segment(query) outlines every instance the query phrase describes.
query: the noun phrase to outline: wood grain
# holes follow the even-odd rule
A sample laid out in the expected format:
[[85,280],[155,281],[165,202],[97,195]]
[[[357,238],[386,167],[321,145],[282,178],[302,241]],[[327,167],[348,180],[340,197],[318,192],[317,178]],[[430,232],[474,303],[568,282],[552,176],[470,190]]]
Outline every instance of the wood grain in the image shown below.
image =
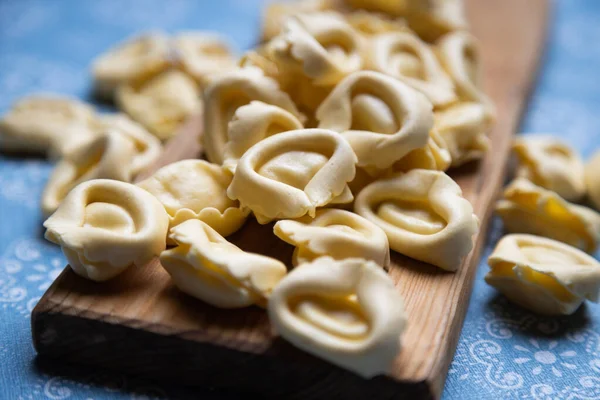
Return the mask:
[[[394,399],[439,398],[462,326],[494,199],[502,183],[512,135],[516,129],[534,78],[544,41],[549,5],[546,0],[472,0],[467,2],[473,31],[482,42],[486,88],[498,108],[498,123],[491,134],[492,148],[482,162],[469,165],[451,173],[472,203],[482,223],[475,249],[458,272],[451,274],[394,253],[390,274],[405,299],[409,325],[402,339],[404,346],[389,375],[366,380],[297,350],[273,334],[265,310],[256,308],[228,311],[219,310],[178,292],[156,260],[143,268],[131,268],[119,279],[99,284],[79,278],[68,267],[47,291],[32,313],[32,328],[34,344],[39,354],[188,384],[230,388],[278,399]],[[272,235],[272,225],[259,226],[253,219],[229,239],[244,249],[274,255],[289,264],[292,248]],[[202,129],[197,117],[168,146],[163,157],[153,170],[176,160],[198,156],[199,148],[195,137]]]

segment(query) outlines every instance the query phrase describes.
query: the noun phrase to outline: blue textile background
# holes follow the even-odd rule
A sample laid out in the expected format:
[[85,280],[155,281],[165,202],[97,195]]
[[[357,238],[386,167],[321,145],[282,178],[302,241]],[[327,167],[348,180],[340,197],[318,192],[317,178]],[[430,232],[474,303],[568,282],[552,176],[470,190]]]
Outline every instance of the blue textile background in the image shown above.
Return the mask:
[[[0,112],[4,112],[16,98],[34,91],[67,93],[87,99],[90,82],[87,67],[91,59],[110,45],[137,31],[150,28],[171,31],[189,29],[215,30],[226,34],[238,50],[250,47],[257,38],[261,2],[245,0],[196,1],[192,0],[114,0],[92,1],[62,0],[0,0]],[[43,241],[38,200],[52,165],[44,160],[0,157],[0,399],[120,399],[193,398],[212,399],[235,398],[205,389],[183,389],[77,366],[71,366],[36,359],[30,336],[29,314],[36,302],[65,265],[61,250]],[[600,306],[587,304],[571,317],[543,318],[510,305],[482,281],[486,268],[485,257],[502,232],[497,220],[491,231],[458,347],[444,391],[444,399],[600,399]],[[542,74],[522,127],[523,131],[556,132],[587,157],[600,143],[600,0],[558,0],[556,4],[548,50]]]

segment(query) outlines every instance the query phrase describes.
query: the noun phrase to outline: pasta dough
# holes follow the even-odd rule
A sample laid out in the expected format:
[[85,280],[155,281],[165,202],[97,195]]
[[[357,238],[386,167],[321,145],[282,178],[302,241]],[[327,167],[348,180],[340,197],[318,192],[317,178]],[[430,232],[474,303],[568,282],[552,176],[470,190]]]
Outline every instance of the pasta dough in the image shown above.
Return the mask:
[[432,106],[424,96],[400,81],[376,72],[363,71],[352,74],[338,84],[317,110],[316,117],[319,122],[319,128],[330,129],[341,133],[350,144],[358,158],[358,166],[385,170],[413,150],[424,147],[427,143],[433,123]]
[[288,95],[279,89],[277,82],[270,78],[265,77],[262,71],[255,67],[245,67],[219,74],[208,87],[205,92],[204,132],[202,139],[207,158],[214,163],[222,165],[224,149],[228,139],[228,125],[233,118],[237,109],[242,106],[249,104],[252,100],[257,100],[280,107],[298,117],[299,114],[294,104]]
[[169,217],[170,229],[189,219],[198,219],[206,223],[222,235],[227,236],[235,232],[243,225],[249,212],[241,210],[239,202],[227,198],[226,190],[232,179],[231,174],[220,167],[202,160],[184,160],[167,165],[160,169],[151,177],[137,184],[152,194],[162,203]]
[[247,150],[254,145],[267,137],[283,132],[293,130],[302,129],[303,125],[293,114],[279,107],[270,105],[259,101],[254,101],[249,104],[238,108],[235,113],[233,118],[228,127],[228,141],[225,146],[223,156],[224,160],[223,167],[234,173],[238,161]]
[[485,278],[486,282],[502,293],[512,302],[537,313],[546,315],[573,314],[585,299],[596,302],[600,301],[600,263],[580,250],[554,240],[523,234],[511,234],[502,238],[488,260],[490,271]]
[[287,272],[284,264],[277,260],[257,254],[245,252],[227,241],[207,224],[199,220],[189,220],[171,229],[170,237],[177,247],[164,251],[160,256],[161,263],[171,276],[177,287],[186,293],[219,308],[241,308],[255,304],[265,307],[270,293]]
[[47,217],[57,209],[70,190],[79,184],[94,179],[112,179],[122,181],[130,181],[132,177],[132,161],[136,154],[134,144],[126,137],[114,131],[109,131],[108,133],[81,147],[62,159],[55,167],[42,194],[41,204],[43,215]]
[[596,250],[600,236],[600,214],[588,208],[569,203],[553,192],[541,188],[522,178],[518,178],[505,189],[502,199],[496,203],[496,211],[502,219],[506,230],[517,233],[527,233],[546,237],[558,240],[591,253]]
[[354,208],[355,212],[381,227],[387,234],[391,249],[418,260],[424,261],[449,271],[456,271],[473,247],[473,237],[478,231],[478,220],[470,203],[462,197],[461,189],[452,179],[442,172],[426,170],[413,170],[408,173],[376,181],[363,189],[356,198]]
[[402,298],[396,289],[393,282],[375,262],[358,259],[347,259],[339,262],[328,257],[321,257],[310,263],[304,264],[290,272],[275,288],[269,301],[268,309],[270,321],[279,335],[302,350],[366,378],[388,372],[400,349],[400,336],[405,328],[406,320]]
[[96,281],[105,281],[118,275],[131,265],[142,266],[165,249],[165,241],[168,225],[168,218],[161,204],[150,194],[134,185],[113,180],[96,179],[79,184],[70,192],[53,215],[44,222],[46,239],[60,245],[73,271],[82,277]]
[[367,54],[367,67],[372,70],[384,73],[401,81],[424,94],[430,100],[434,107],[442,107],[456,101],[457,97],[454,90],[454,84],[444,71],[434,53],[418,36],[409,32],[395,32],[376,36],[369,44],[369,50]]
[[389,246],[385,232],[375,224],[358,215],[348,211],[336,209],[322,209],[317,211],[314,219],[306,216],[296,220],[283,220],[276,223],[274,227],[275,236],[296,247],[293,256],[293,264],[297,266],[323,256],[328,256],[338,260],[350,258],[360,258],[373,261],[379,265],[386,267],[390,263]]
[[444,171],[450,167],[452,159],[449,151],[448,151],[446,142],[435,128],[430,131],[429,139],[426,146],[412,151],[392,165],[392,172],[406,172],[413,169],[424,169]]
[[252,210],[259,223],[264,224],[274,219],[297,218],[307,214],[314,217],[316,208],[336,201],[343,202],[340,198],[345,198],[346,203],[353,199],[347,184],[354,178],[356,157],[347,142],[337,133],[322,129],[305,129],[285,132],[266,138],[249,149],[239,161],[232,181],[227,191],[228,196],[232,199],[239,200],[242,206]]
[[514,143],[513,149],[519,163],[516,176],[525,178],[537,185],[555,192],[568,201],[578,201],[585,195],[584,164],[580,157],[567,145],[555,137],[539,134],[530,134],[517,138]]
[[123,85],[117,91],[117,102],[120,108],[132,118],[144,126],[161,140],[166,140],[173,136],[181,125],[191,115],[200,113],[202,105],[199,96],[199,91],[196,83],[184,73],[176,70],[169,70],[143,83],[139,86]]
[[72,98],[41,94],[26,97],[20,100],[13,105],[12,109],[0,119],[0,147],[2,151],[19,152],[48,153],[53,158],[57,158],[83,143],[90,141],[95,137],[96,118],[93,108]]
[[169,40],[165,34],[155,32],[147,33],[128,39],[109,50],[95,59],[92,65],[92,72],[96,91],[100,96],[111,99],[117,88],[122,85],[127,84],[139,85],[152,77],[168,69],[171,64]]

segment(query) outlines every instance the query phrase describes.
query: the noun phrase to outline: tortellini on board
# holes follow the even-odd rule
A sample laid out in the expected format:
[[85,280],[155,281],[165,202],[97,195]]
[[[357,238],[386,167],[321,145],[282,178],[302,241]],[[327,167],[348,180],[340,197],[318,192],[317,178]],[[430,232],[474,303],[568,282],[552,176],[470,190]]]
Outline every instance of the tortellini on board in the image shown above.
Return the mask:
[[393,282],[381,267],[374,262],[361,259],[349,259],[338,261],[328,257],[322,257],[292,270],[274,289],[268,304],[269,318],[278,334],[295,346],[317,357],[367,378],[388,372],[400,349],[400,337],[405,328],[406,320],[402,299]]
[[201,160],[190,159],[172,163],[160,169],[147,179],[137,184],[156,197],[163,205],[169,217],[171,228],[189,219],[198,219],[206,223],[222,235],[227,236],[235,232],[243,225],[249,212],[241,209],[239,201],[231,200],[225,193],[232,180],[231,173],[214,164]]
[[528,134],[518,137],[514,142],[513,149],[518,161],[517,176],[525,178],[537,185],[555,192],[568,201],[578,201],[585,195],[584,165],[579,155],[565,143],[553,136],[541,134]]
[[96,179],[79,184],[70,192],[53,215],[44,222],[46,240],[60,245],[73,271],[82,277],[96,281],[103,281],[113,278],[132,265],[143,266],[154,257],[159,255],[166,247],[166,235],[169,223],[167,214],[162,206],[151,194],[132,184],[112,180]]
[[600,214],[591,209],[567,202],[555,193],[535,185],[523,178],[516,178],[505,190],[501,200],[497,202],[495,211],[502,219],[506,230],[515,233],[527,233],[546,237],[561,241],[590,253],[596,250],[600,236]]
[[413,170],[407,173],[376,181],[364,188],[356,197],[354,211],[382,228],[387,234],[391,249],[418,260],[424,261],[449,271],[456,271],[473,247],[473,237],[478,231],[478,220],[469,201],[465,199],[459,186],[443,172],[427,170]]
[[319,128],[329,129],[341,133],[350,144],[358,158],[357,166],[378,169],[386,169],[413,150],[424,147],[429,139],[429,133],[433,125],[432,105],[423,95],[404,83],[380,73],[368,71],[363,71],[352,74],[339,83],[317,110],[316,117],[319,122]]
[[282,220],[277,222],[274,227],[274,232],[276,236],[295,247],[292,263],[297,266],[323,256],[328,256],[338,260],[350,258],[360,258],[373,261],[379,265],[388,267],[390,260],[388,239],[384,231],[375,224],[360,216],[348,211],[337,209],[321,209],[316,212],[315,218],[305,216],[296,220]]
[[540,314],[551,315],[566,315],[574,313],[585,299],[595,302],[600,301],[600,263],[592,257],[581,251],[568,245],[554,240],[526,234],[511,234],[502,238],[487,261],[491,269],[485,278],[486,282],[502,293],[512,302]]
[[[275,219],[292,219],[307,215],[314,216],[317,207],[321,207],[334,202],[350,202],[353,198],[347,183],[354,180],[356,157],[348,143],[336,132],[323,129],[304,129],[285,132],[266,138],[249,149],[238,162],[232,182],[227,191],[229,198],[239,200],[242,206],[252,210],[259,223],[264,224]],[[346,201],[339,200],[343,197]]]
[[176,246],[163,252],[160,256],[161,263],[171,276],[176,286],[186,293],[219,308],[243,308],[254,304],[265,307],[272,290],[287,273],[285,265],[276,259],[257,254],[245,252],[225,239],[207,224],[199,220],[188,220],[170,230],[170,238]]

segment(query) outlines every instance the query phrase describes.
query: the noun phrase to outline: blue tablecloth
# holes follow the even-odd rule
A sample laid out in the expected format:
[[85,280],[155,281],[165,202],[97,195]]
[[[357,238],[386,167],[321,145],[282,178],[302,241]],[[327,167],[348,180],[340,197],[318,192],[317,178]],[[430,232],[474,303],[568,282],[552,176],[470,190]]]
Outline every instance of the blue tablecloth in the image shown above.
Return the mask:
[[[106,0],[100,1],[54,0],[1,0],[0,5],[0,112],[4,112],[16,98],[34,91],[67,93],[88,99],[90,82],[87,67],[91,59],[110,45],[137,31],[150,28],[171,31],[190,29],[216,30],[228,35],[237,49],[249,48],[256,41],[259,23],[260,2],[245,0],[196,1],[192,0]],[[52,166],[44,160],[18,159],[0,156],[0,399],[128,399],[181,398],[224,399],[223,395],[204,389],[182,389],[78,366],[69,366],[36,358],[31,342],[29,315],[36,302],[66,263],[59,249],[42,240],[39,197]],[[543,318],[512,306],[482,281],[486,268],[485,257],[502,232],[497,220],[491,231],[456,354],[449,373],[444,393],[444,399],[600,399],[600,306],[587,304],[571,317]],[[587,157],[600,144],[600,0],[559,0],[556,4],[548,50],[543,71],[522,128],[526,131],[557,132]]]

